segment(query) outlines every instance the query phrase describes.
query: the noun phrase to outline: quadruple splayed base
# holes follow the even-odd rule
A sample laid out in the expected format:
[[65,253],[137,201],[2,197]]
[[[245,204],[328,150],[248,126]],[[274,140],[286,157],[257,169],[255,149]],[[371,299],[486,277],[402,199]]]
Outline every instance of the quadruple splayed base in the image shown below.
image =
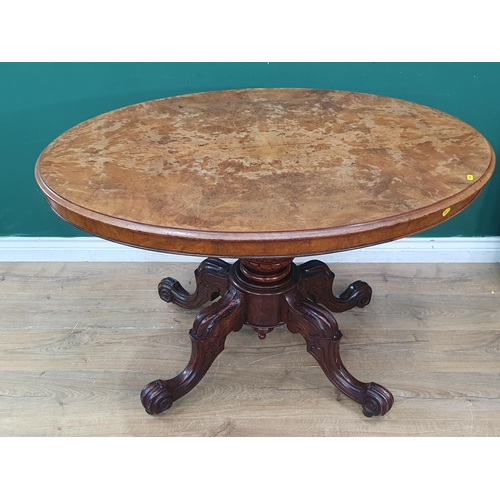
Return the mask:
[[142,389],[141,402],[149,414],[157,414],[166,410],[177,400],[193,389],[206,373],[217,356],[223,351],[225,339],[229,333],[239,331],[245,324],[254,329],[262,340],[277,326],[286,325],[291,332],[301,334],[306,342],[307,350],[316,360],[330,381],[344,394],[361,405],[365,416],[385,415],[393,405],[393,395],[387,390],[374,382],[366,383],[360,382],[347,371],[340,358],[339,346],[342,335],[332,312],[342,312],[355,307],[363,307],[370,303],[372,289],[367,283],[360,281],[353,282],[340,296],[335,296],[332,290],[334,275],[327,265],[315,259],[298,266],[293,263],[291,258],[273,259],[241,259],[231,265],[219,259],[209,258],[202,262],[195,272],[197,289],[190,295],[177,281],[167,277],[159,283],[159,294],[162,299],[188,309],[194,309],[221,296],[220,300],[211,304],[198,315],[189,333],[192,345],[191,357],[185,369],[176,377],[169,380],[155,380]]

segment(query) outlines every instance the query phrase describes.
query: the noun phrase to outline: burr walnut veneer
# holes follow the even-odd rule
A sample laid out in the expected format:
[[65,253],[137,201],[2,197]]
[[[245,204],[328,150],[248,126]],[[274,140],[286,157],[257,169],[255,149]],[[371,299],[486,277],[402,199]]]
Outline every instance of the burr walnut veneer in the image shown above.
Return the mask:
[[[375,383],[361,383],[346,370],[339,356],[341,334],[333,313],[368,305],[372,291],[366,282],[356,281],[338,296],[332,295],[333,272],[317,259],[296,266],[292,258],[351,249],[397,239],[430,228],[457,214],[474,200],[492,174],[496,160],[491,146],[475,129],[456,118],[433,109],[397,99],[357,93],[306,89],[245,89],[185,95],[141,103],[110,112],[81,123],[60,136],[43,151],[36,165],[36,178],[54,211],[67,221],[88,232],[110,240],[157,251],[209,256],[195,272],[197,288],[191,295],[175,279],[165,278],[159,285],[160,298],[187,308],[196,308],[215,300],[198,315],[190,332],[193,353],[185,370],[174,379],[153,381],[142,390],[141,400],[148,413],[160,413],[192,389],[201,379],[224,346],[225,336],[247,324],[262,338],[282,324],[305,338],[307,348],[339,391],[361,404],[366,416],[386,414],[394,400],[389,391]],[[231,266],[219,257],[237,258]]]

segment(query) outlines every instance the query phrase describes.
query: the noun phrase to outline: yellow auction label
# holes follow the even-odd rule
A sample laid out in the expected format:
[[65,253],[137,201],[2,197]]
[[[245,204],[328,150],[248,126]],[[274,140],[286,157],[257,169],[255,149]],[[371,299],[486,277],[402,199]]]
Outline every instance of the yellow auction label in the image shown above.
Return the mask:
[[474,176],[470,174],[467,175],[467,180],[472,181],[474,180]]
[[444,210],[442,214],[443,217],[446,217],[449,213],[451,210],[451,208],[448,208]]

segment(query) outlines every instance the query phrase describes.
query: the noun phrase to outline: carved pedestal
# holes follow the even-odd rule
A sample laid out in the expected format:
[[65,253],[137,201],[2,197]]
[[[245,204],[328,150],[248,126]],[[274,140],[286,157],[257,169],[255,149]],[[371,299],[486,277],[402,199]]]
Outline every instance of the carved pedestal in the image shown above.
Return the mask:
[[221,296],[220,300],[211,304],[198,315],[189,333],[192,345],[191,357],[185,369],[176,377],[169,380],[156,380],[147,385],[141,393],[141,402],[149,414],[157,414],[169,409],[173,402],[188,393],[203,377],[217,356],[223,351],[225,339],[229,333],[239,331],[245,324],[254,329],[262,340],[277,326],[284,325],[293,333],[299,333],[304,337],[308,351],[316,360],[328,378],[341,392],[361,405],[365,416],[385,415],[392,407],[393,395],[379,384],[360,382],[347,371],[340,358],[339,346],[342,335],[332,312],[341,312],[356,307],[364,307],[370,302],[372,290],[369,285],[361,281],[354,282],[338,297],[332,294],[334,275],[324,263],[314,259],[297,267],[290,259],[241,259],[231,265],[219,259],[209,258],[202,262],[195,272],[197,288],[191,295],[173,278],[164,278],[159,285],[159,294],[162,299],[185,308],[194,309]]

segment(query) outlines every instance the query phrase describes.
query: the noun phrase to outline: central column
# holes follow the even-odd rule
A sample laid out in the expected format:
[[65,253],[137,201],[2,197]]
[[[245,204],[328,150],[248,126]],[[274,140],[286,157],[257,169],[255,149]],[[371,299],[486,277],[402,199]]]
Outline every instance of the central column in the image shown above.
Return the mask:
[[276,258],[272,259],[241,259],[232,266],[229,275],[231,285],[245,294],[246,314],[245,323],[256,331],[261,339],[265,339],[267,334],[276,327],[284,324],[282,309],[282,300],[283,294],[296,287],[299,280],[300,274],[296,265],[292,263],[293,258]]

